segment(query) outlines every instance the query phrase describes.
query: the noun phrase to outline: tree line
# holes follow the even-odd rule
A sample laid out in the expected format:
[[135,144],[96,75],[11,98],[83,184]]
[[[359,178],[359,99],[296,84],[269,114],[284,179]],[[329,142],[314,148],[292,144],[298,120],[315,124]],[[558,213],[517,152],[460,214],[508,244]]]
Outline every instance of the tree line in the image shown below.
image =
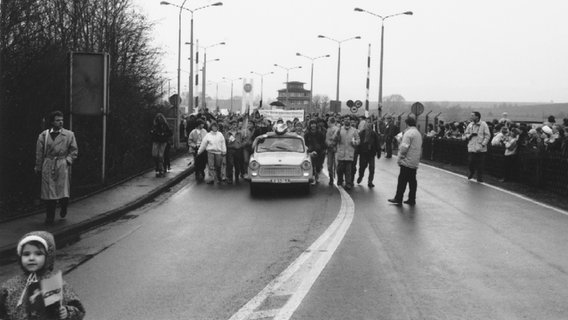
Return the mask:
[[[68,52],[106,52],[110,54],[108,134],[108,183],[116,181],[150,166],[148,132],[153,115],[157,112],[159,107],[156,103],[161,95],[161,50],[151,45],[151,32],[153,25],[145,16],[137,11],[130,0],[3,0],[0,5],[0,148],[0,214],[13,202],[26,198],[37,198],[36,179],[32,170],[35,158],[35,147],[37,136],[47,125],[43,119],[51,110],[62,110],[66,115],[66,123],[69,115]],[[101,116],[73,116],[73,126],[79,145],[79,159],[73,170],[73,187],[76,194],[91,191],[99,182],[101,156],[102,124]]]

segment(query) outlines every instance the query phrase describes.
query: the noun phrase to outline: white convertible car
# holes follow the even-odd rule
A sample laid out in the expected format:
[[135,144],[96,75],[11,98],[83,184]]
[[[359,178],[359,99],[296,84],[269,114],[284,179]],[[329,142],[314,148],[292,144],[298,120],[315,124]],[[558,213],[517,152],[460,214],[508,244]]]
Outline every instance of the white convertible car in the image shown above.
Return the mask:
[[275,132],[270,132],[256,138],[253,144],[253,153],[250,159],[248,170],[248,176],[250,180],[250,186],[251,194],[254,196],[262,185],[283,185],[283,184],[300,186],[305,193],[309,193],[310,189],[310,183],[314,180],[312,165],[303,137],[296,134],[278,130]]

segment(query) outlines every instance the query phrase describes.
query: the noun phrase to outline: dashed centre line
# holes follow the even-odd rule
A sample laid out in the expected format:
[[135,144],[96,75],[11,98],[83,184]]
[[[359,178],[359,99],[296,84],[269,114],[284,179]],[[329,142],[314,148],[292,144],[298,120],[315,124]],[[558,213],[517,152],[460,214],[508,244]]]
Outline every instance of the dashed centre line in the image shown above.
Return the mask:
[[352,222],[354,215],[354,203],[350,196],[342,187],[338,187],[341,197],[341,206],[338,215],[325,232],[286,269],[230,318],[230,320],[245,320],[271,318],[275,320],[286,320],[290,318],[299,306],[331,258],[344,237]]

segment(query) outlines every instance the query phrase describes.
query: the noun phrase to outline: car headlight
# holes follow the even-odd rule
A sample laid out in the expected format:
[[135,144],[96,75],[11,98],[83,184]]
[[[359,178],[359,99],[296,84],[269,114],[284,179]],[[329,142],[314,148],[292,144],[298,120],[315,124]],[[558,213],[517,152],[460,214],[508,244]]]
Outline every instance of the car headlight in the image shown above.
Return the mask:
[[254,160],[249,163],[249,165],[250,169],[255,171],[259,169],[260,168],[260,164],[256,161]]
[[302,164],[301,166],[303,170],[307,170],[306,171],[311,169],[312,168],[311,163],[310,161],[305,160]]

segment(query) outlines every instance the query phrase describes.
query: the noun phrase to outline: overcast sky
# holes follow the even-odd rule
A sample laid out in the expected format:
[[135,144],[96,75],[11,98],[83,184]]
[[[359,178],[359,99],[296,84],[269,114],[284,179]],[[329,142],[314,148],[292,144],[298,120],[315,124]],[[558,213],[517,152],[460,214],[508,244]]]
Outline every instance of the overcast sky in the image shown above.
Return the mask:
[[[272,65],[276,63],[287,67],[302,65],[302,69],[290,70],[290,81],[302,81],[310,88],[310,60],[295,56],[297,52],[313,57],[328,54],[332,57],[315,60],[314,94],[325,94],[334,100],[336,93],[338,46],[336,42],[318,38],[319,34],[340,40],[360,35],[362,39],[341,43],[341,60],[340,100],[356,99],[365,100],[368,47],[371,43],[371,78],[370,101],[378,101],[380,41],[380,19],[367,13],[355,12],[354,8],[359,7],[383,16],[411,10],[415,15],[396,16],[385,21],[383,95],[400,94],[408,101],[459,101],[568,102],[568,0],[381,0],[340,1],[336,0],[223,0],[223,6],[203,9],[194,13],[194,37],[204,46],[224,41],[228,44],[207,50],[208,59],[218,58],[222,61],[208,63],[207,80],[220,81],[224,78],[253,77],[256,95],[260,95],[260,78],[249,72],[276,72],[264,78],[264,98],[275,98],[277,90],[284,87],[286,71]],[[178,30],[178,8],[161,5],[159,0],[134,0],[155,24],[155,44],[164,50],[163,64],[174,90],[176,81]],[[182,91],[187,90],[189,65],[189,46],[182,46]],[[190,13],[184,11],[182,15],[182,43],[190,40]],[[230,83],[219,83],[219,98],[230,97]],[[184,6],[193,9],[216,1],[188,0]],[[209,85],[207,94],[215,97],[215,85]],[[235,82],[235,95],[240,95],[242,84]],[[169,0],[180,6],[183,0]]]

